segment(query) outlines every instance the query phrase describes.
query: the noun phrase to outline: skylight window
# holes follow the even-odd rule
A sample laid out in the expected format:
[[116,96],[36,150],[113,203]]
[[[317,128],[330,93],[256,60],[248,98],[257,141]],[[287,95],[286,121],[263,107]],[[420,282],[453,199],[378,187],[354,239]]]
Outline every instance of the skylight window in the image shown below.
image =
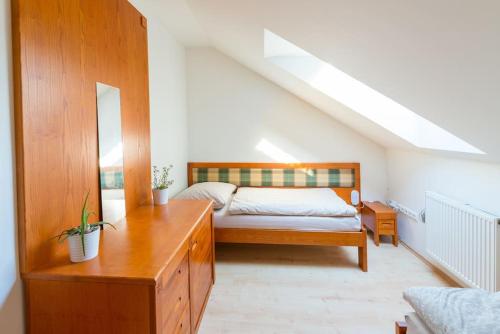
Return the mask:
[[421,148],[480,154],[485,154],[480,150],[382,94],[364,84],[326,62],[325,62],[281,37],[265,29],[264,34],[264,57],[269,61],[304,81],[324,94],[332,98],[414,145]]

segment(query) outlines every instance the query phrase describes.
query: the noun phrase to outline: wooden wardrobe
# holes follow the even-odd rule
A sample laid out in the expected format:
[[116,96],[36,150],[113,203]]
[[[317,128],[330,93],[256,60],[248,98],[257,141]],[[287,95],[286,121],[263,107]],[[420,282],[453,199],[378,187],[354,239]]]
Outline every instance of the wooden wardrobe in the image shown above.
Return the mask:
[[[12,15],[18,218],[20,271],[25,284],[26,327],[29,333],[196,333],[214,278],[213,230],[211,216],[211,204],[207,202],[173,202],[164,207],[152,207],[151,202],[151,173],[147,19],[126,0],[12,0]],[[66,244],[60,244],[53,238],[62,231],[79,224],[81,206],[86,192],[90,191],[90,209],[99,213],[98,135],[96,101],[96,81],[120,88],[123,145],[126,218],[117,224],[117,231],[107,228],[102,233],[99,257],[84,263],[70,264]]]

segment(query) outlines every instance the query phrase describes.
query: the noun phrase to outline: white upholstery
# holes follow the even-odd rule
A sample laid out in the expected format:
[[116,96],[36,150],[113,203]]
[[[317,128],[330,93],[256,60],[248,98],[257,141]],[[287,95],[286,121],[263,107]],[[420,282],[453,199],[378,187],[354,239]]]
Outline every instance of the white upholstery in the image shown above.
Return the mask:
[[411,288],[404,292],[404,298],[414,309],[418,315],[425,323],[433,333],[438,334],[500,334],[500,293],[490,293],[484,290],[478,289],[444,288],[428,287],[423,287],[419,288]]
[[214,182],[204,182],[202,183],[197,183],[193,185],[186,189],[176,196],[176,199],[210,199],[214,201],[214,209],[218,209],[222,208],[227,204],[236,188],[236,186],[232,184],[228,183]]

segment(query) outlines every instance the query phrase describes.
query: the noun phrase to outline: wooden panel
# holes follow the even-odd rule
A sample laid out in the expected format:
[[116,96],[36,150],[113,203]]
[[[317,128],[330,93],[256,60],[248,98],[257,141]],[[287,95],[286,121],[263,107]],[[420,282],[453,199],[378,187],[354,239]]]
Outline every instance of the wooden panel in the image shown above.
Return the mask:
[[374,212],[366,207],[363,207],[362,212],[362,223],[368,228],[373,231],[375,231],[377,227],[376,224],[376,217]]
[[159,309],[159,312],[157,321],[159,330],[158,333],[169,333],[174,332],[179,323],[182,319],[184,311],[189,305],[189,266],[188,257],[187,253],[181,263],[173,274],[166,276],[162,276],[158,288],[157,308]]
[[393,245],[398,246],[397,223],[397,214],[393,209],[379,202],[363,202],[362,213],[362,224],[372,231],[373,231],[374,239],[375,244],[378,246],[380,241],[380,235],[388,235],[392,236]]
[[406,322],[402,321],[398,321],[396,322],[395,323],[395,333],[398,334],[406,334],[407,332],[407,326]]
[[365,208],[377,213],[377,217],[381,218],[387,216],[391,217],[396,213],[393,209],[386,205],[378,201],[372,202],[364,201],[366,202],[363,202]]
[[394,220],[390,219],[392,220],[382,219],[384,220],[379,220],[377,221],[378,225],[378,230],[379,234],[390,235],[394,235],[394,227],[395,223]]
[[58,244],[51,238],[65,228],[78,224],[83,198],[87,190],[91,191],[90,202],[92,209],[98,213],[98,163],[96,101],[95,82],[103,82],[121,89],[122,131],[124,140],[125,182],[126,203],[128,212],[150,201],[150,162],[147,39],[147,31],[141,24],[142,15],[125,0],[90,1],[86,0],[13,0],[13,52],[15,88],[16,151],[18,190],[19,241],[21,269],[24,273],[67,256],[66,246]]
[[[193,168],[264,168],[268,169],[279,168],[286,168],[301,169],[306,168],[329,169],[342,169],[346,168],[355,170],[355,187],[351,188],[332,188],[338,195],[348,203],[351,203],[351,191],[356,190],[361,194],[361,188],[360,163],[255,163],[247,162],[243,163],[233,162],[190,162],[188,165],[188,184],[189,186],[193,184]],[[362,207],[359,204],[358,209]]]
[[338,246],[359,246],[363,245],[362,232],[320,232],[302,231],[284,230],[262,229],[215,228],[215,241],[221,243],[242,243],[265,244],[307,245]]
[[181,261],[189,245],[189,238],[195,227],[201,221],[201,217],[210,216],[212,212],[211,201],[201,200],[170,200],[168,204],[163,206],[146,206],[140,207],[127,215],[117,226],[117,230],[107,228],[101,234],[100,254],[93,260],[80,263],[70,263],[68,258],[61,259],[61,261],[50,267],[26,273],[24,277],[29,278],[101,281],[116,281],[142,283],[154,285],[162,273],[172,273]]
[[368,269],[367,247],[367,236],[366,231],[363,227],[360,232],[322,232],[304,231],[286,230],[230,228],[219,228],[215,230],[215,241],[221,243],[238,243],[261,244],[294,245],[310,245],[333,246],[353,246],[358,247],[358,258],[359,266],[365,273]]
[[188,304],[185,308],[181,318],[177,324],[177,325],[174,331],[175,334],[190,334],[191,332],[190,319],[190,309]]
[[154,329],[150,322],[151,300],[154,296],[154,289],[150,289],[148,286],[81,282],[68,282],[28,280],[26,285],[27,299],[29,303],[29,311],[27,315],[28,333],[61,334],[71,333],[78,334],[106,333],[117,334],[150,333]]
[[[118,230],[107,229],[101,233],[102,243],[98,257],[87,262],[72,264],[66,259],[54,267],[33,271],[23,275],[27,286],[26,292],[28,325],[32,325],[31,333],[189,333],[191,329],[191,317],[190,298],[194,299],[197,306],[195,314],[198,326],[213,283],[213,244],[212,201],[172,200],[165,206],[142,206],[133,211],[117,226]],[[102,316],[95,313],[105,308]],[[59,328],[59,317],[64,317]],[[80,326],[81,321],[91,322]]]
[[213,253],[211,215],[206,215],[201,223],[193,234],[191,241],[191,247],[189,255],[190,267],[190,293],[191,315],[191,329],[197,329],[213,282]]

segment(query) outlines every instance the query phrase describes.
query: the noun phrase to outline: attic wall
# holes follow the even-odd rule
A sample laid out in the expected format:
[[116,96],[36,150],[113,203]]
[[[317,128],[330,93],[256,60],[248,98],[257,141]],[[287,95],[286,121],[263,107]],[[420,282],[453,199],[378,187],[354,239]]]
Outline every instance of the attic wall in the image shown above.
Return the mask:
[[151,3],[144,0],[129,1],[148,18],[148,46],[150,107],[151,161],[153,166],[164,166],[173,165],[170,176],[174,183],[169,189],[169,196],[173,196],[187,187],[187,178],[186,167],[188,159],[188,135],[186,89],[186,58],[184,46],[176,41],[158,18],[157,13]]
[[[189,157],[191,161],[265,162],[282,161],[281,155],[286,154],[300,161],[307,162],[361,162],[362,199],[385,200],[387,186],[385,149],[371,141],[286,91],[212,48],[192,48],[187,51],[187,71],[189,142]],[[267,146],[271,145],[279,153],[259,150],[259,146],[264,140]]]
[[[388,198],[395,200],[418,213],[425,207],[425,191],[434,191],[469,204],[475,207],[500,216],[500,207],[498,203],[498,189],[500,189],[500,164],[481,163],[462,159],[450,159],[412,151],[398,150],[391,149],[387,151],[387,160],[389,189]],[[425,256],[425,224],[400,215],[398,223],[401,239],[416,251]]]
[[14,150],[14,116],[13,105],[11,44],[10,11],[10,0],[0,0],[0,21],[2,25],[0,32],[0,183],[2,187],[0,194],[0,216],[2,220],[2,232],[0,236],[0,289],[0,324],[1,332],[16,334],[24,333],[23,316],[22,283],[18,273],[17,235],[15,189],[14,175],[15,171]]

